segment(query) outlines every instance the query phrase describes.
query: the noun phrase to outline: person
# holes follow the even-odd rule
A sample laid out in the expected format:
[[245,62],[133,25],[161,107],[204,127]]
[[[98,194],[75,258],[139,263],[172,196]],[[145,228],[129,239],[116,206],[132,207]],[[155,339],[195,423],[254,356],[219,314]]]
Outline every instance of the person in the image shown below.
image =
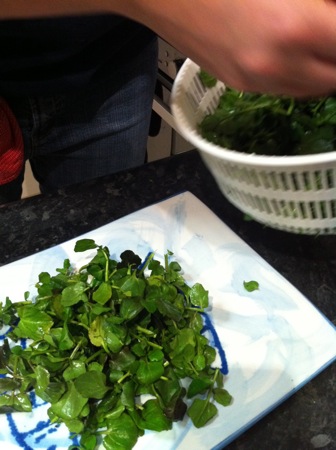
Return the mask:
[[[128,0],[58,0],[52,2],[33,0],[28,3],[24,0],[2,0],[0,8],[1,32],[3,37],[3,25],[16,25],[2,41],[2,52],[5,56],[0,64],[0,68],[10,64],[11,72],[5,71],[7,85],[2,83],[3,77],[0,71],[0,94],[8,98],[21,126],[24,108],[20,109],[12,98],[20,95],[17,86],[20,77],[28,73],[28,77],[21,85],[24,89],[24,95],[28,95],[27,81],[34,82],[39,95],[52,95],[57,88],[61,88],[61,95],[87,96],[91,94],[91,84],[96,79],[102,60],[98,58],[110,46],[112,55],[117,51],[118,58],[112,57],[112,72],[119,66],[122,49],[128,54],[127,61],[142,60],[143,48],[136,54],[131,52],[130,37],[122,31],[123,27],[139,31],[133,37],[132,44],[142,42],[145,36],[159,35],[196,62],[205,70],[231,86],[241,90],[303,97],[329,95],[336,90],[336,5],[333,1],[303,0],[213,0]],[[94,47],[94,38],[89,24],[96,16],[118,24],[113,40],[101,39],[98,53],[85,51]],[[64,184],[64,155],[59,156],[56,163],[51,162],[55,149],[51,145],[46,159],[51,161],[46,178],[41,181],[46,191]],[[77,31],[82,30],[80,21],[87,21],[87,26],[78,41],[70,31],[63,33],[61,24],[69,20],[79,20]],[[87,179],[90,175],[81,165],[75,156],[67,180],[76,183],[82,171]],[[79,108],[67,116],[67,124],[91,123],[92,115],[85,112],[79,117]],[[55,28],[52,37],[37,30],[48,21],[54,21],[59,24],[59,33]],[[57,84],[51,85],[45,69],[48,65],[53,68]],[[118,89],[123,87],[129,69],[125,61],[127,69],[123,70]],[[15,48],[8,45],[17,35],[19,29],[21,38]],[[101,165],[107,168],[106,161],[116,160],[112,150]],[[96,94],[92,91],[90,102],[96,103],[96,112],[101,109],[97,106]],[[93,150],[90,165],[100,159]],[[52,182],[49,178],[55,170],[55,165],[60,169]],[[54,135],[53,142],[61,140],[63,128],[61,132]],[[133,93],[133,102],[137,96],[142,90],[138,87]],[[32,35],[31,23],[40,24]],[[36,62],[31,56],[32,48],[36,48]],[[107,121],[114,122],[116,115],[112,114]],[[8,96],[6,90],[11,85],[12,94]],[[76,56],[82,51],[79,66]],[[94,141],[97,137],[93,134],[88,140]],[[91,133],[98,126],[93,122]],[[72,159],[72,149],[66,153]],[[39,133],[43,139],[44,127]],[[50,59],[50,52],[54,54],[54,60]],[[72,101],[66,103],[68,108],[72,105]],[[34,134],[29,141],[36,140]],[[80,79],[81,91],[77,86]],[[140,103],[144,109],[144,99]]]
[[[33,174],[39,184],[41,193],[48,193],[63,187],[140,165],[145,162],[157,67],[157,42],[155,34],[141,25],[117,16],[101,15],[75,16],[2,21],[0,28],[0,95],[12,112],[22,134],[24,153],[23,160],[29,160]],[[8,165],[1,156],[1,138],[0,134],[0,203],[21,199],[25,165],[16,164],[14,176],[1,179]],[[13,150],[16,150],[18,139],[14,139],[18,133],[13,134]]]

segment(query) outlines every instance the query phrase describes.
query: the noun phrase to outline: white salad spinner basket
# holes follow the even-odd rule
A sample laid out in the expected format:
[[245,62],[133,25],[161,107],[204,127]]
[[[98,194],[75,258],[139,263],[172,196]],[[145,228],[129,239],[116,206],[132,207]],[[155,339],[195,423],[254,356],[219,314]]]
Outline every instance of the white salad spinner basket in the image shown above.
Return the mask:
[[218,146],[205,140],[198,131],[198,126],[204,116],[214,111],[225,88],[225,84],[218,82],[214,88],[205,88],[199,78],[200,67],[188,58],[180,70],[174,82],[171,99],[171,107],[176,126],[183,137],[199,150],[203,160],[214,177],[221,191],[230,202],[253,219],[268,226],[293,233],[314,234],[336,234],[336,152],[299,156],[266,156],[244,153]]

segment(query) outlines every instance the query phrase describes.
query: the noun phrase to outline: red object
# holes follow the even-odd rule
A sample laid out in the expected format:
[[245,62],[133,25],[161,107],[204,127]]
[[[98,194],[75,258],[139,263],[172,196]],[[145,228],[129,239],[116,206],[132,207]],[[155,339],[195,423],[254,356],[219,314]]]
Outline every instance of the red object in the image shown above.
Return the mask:
[[20,128],[16,119],[8,104],[4,99],[0,98],[0,185],[6,184],[17,178],[23,168],[24,160],[24,148],[22,134]]

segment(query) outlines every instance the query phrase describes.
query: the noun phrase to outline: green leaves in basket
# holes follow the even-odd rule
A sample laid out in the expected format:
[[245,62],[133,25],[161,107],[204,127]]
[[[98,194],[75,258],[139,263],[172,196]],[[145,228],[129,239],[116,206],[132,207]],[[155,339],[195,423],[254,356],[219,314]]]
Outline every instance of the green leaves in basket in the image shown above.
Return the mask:
[[[304,100],[263,94],[243,92],[227,87],[222,95],[214,112],[205,116],[199,125],[200,132],[204,138],[222,147],[236,150],[241,152],[265,155],[301,155],[334,151],[336,146],[336,98],[332,97]],[[199,76],[203,83],[207,85],[207,74],[201,69]],[[210,81],[212,77],[208,75]]]
[[203,85],[208,88],[214,87],[217,83],[217,79],[213,76],[211,75],[207,72],[202,69],[201,69],[199,73],[199,77]]

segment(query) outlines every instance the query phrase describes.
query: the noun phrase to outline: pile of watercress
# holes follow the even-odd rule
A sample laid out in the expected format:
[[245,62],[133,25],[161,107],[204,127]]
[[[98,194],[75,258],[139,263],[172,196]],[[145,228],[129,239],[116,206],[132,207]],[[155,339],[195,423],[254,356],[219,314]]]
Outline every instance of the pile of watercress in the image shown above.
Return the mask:
[[128,250],[123,253],[119,262],[110,258],[109,248],[98,245],[91,239],[81,239],[75,245],[76,253],[94,249],[95,255],[90,262],[78,270],[74,270],[67,258],[54,276],[46,272],[41,273],[36,284],[37,294],[34,299],[29,299],[30,294],[26,292],[24,301],[12,302],[8,297],[0,307],[0,326],[11,326],[0,350],[0,412],[27,411],[32,409],[29,393],[33,389],[42,400],[51,404],[47,412],[52,423],[64,423],[72,435],[80,438],[80,449],[93,450],[100,442],[107,450],[127,450],[132,448],[145,430],[161,431],[170,429],[174,421],[182,420],[186,412],[196,427],[202,427],[217,414],[216,402],[225,406],[230,404],[232,396],[223,388],[223,375],[219,369],[212,367],[216,358],[216,351],[202,333],[203,325],[202,313],[208,306],[208,293],[199,282],[189,287],[182,276],[180,264],[171,259],[172,253],[167,251],[163,265],[150,253],[143,263],[139,256]]
[[[303,100],[286,97],[263,94],[243,92],[227,87],[225,91],[220,98],[217,108],[213,113],[206,115],[199,125],[200,134],[207,140],[225,148],[247,153],[282,156],[321,153],[335,151],[336,147],[336,97],[331,97]],[[212,88],[216,83],[216,79],[201,69],[199,75],[202,82],[206,87]]]

